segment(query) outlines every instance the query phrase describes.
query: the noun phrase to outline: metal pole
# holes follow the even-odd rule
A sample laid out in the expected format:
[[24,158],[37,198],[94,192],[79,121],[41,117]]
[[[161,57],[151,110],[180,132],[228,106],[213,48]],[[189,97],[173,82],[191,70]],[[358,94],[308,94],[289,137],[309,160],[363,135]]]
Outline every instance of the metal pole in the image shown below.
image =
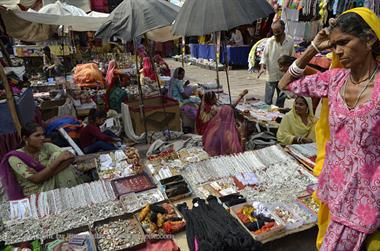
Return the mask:
[[230,86],[228,69],[229,67],[229,62],[227,50],[227,43],[225,39],[224,41],[224,47],[223,45],[224,50],[224,54],[225,68],[227,82],[229,97],[230,104],[232,105],[231,91]]
[[[161,96],[162,104],[163,112],[164,110],[165,121],[168,122],[168,118],[165,106],[165,100],[161,90],[159,79],[159,78],[155,64],[152,58],[152,55],[150,46],[148,44],[148,39],[146,34],[144,34],[145,42],[146,47],[148,52],[149,58],[155,74],[157,83],[158,85],[160,96]],[[169,140],[171,139],[171,135],[169,125],[168,123],[166,124],[168,132],[168,136]]]
[[142,114],[144,126],[145,136],[145,141],[147,145],[148,143],[148,135],[147,124],[145,114],[144,99],[141,85],[140,80],[139,68],[137,50],[137,45],[135,40],[133,41],[134,45],[134,49],[135,57],[137,80],[140,97],[140,109]]
[[185,61],[184,63],[185,48],[185,38],[183,35],[182,40],[182,45],[181,52],[182,62],[182,66],[184,69]]
[[215,49],[216,66],[217,88],[218,89],[220,89],[220,80],[219,76],[218,63],[220,55],[220,32],[215,32],[214,35],[214,43],[216,48]]

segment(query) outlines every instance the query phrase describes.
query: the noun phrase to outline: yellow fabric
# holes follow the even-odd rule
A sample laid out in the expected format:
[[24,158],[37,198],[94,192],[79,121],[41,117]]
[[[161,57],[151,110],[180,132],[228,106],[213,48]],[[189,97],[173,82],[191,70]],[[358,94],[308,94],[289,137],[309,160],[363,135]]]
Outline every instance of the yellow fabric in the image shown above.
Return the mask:
[[[324,98],[322,101],[322,108],[320,118],[316,126],[316,134],[317,154],[316,165],[314,169],[314,175],[319,176],[322,170],[323,165],[325,156],[325,148],[326,144],[330,137],[330,133],[328,119],[329,110],[328,107],[328,99]],[[314,192],[313,196],[317,203],[319,203],[320,207],[318,215],[318,224],[319,230],[316,243],[317,248],[319,249],[323,241],[324,236],[327,230],[330,220],[330,216],[328,206],[320,202],[315,193]],[[360,15],[375,33],[380,41],[380,19],[372,11],[367,8],[360,7],[360,8],[351,9],[343,13],[343,14],[352,12]],[[377,232],[372,235],[366,241],[366,246],[368,251],[379,251],[380,234]],[[339,61],[336,55],[333,52],[332,58],[332,62],[330,68],[343,68]],[[369,249],[374,248],[376,249]]]
[[280,124],[277,134],[277,138],[279,143],[283,145],[288,145],[292,144],[295,137],[302,137],[311,139],[315,142],[315,124],[316,120],[314,116],[312,102],[310,98],[305,98],[307,102],[309,112],[308,117],[308,125],[304,124],[301,118],[295,111],[295,103],[294,101],[292,110],[285,115]]
[[254,68],[252,67],[256,67],[255,66],[256,50],[259,45],[265,40],[268,38],[264,38],[255,43],[251,49],[248,57],[249,65],[249,69]]
[[380,231],[377,231],[371,235],[365,240],[364,244],[366,248],[367,251],[380,251]]
[[198,44],[205,44],[206,42],[206,36],[199,36],[198,42],[200,43]]
[[370,10],[370,9],[363,7],[358,7],[360,8],[356,8],[345,11],[342,15],[348,13],[355,13],[361,16],[364,20],[375,33],[378,39],[380,40],[380,20],[375,13]]

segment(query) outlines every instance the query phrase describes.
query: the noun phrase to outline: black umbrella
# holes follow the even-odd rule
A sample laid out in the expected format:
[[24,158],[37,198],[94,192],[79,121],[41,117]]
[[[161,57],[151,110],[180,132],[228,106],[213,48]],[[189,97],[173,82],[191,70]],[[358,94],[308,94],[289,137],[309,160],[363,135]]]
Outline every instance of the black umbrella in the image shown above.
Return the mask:
[[233,28],[241,25],[250,24],[259,19],[269,16],[274,11],[270,4],[265,0],[187,0],[184,4],[175,20],[172,30],[173,33],[177,35],[188,36],[200,36],[219,31],[227,31]]
[[[136,63],[137,73],[138,75],[138,66],[137,53],[135,39],[140,36],[144,35],[148,39],[159,42],[163,42],[175,39],[175,38],[170,31],[173,22],[179,11],[179,7],[164,0],[125,0],[113,10],[107,20],[99,29],[94,36],[106,40],[110,40],[112,36],[119,38],[124,42],[133,40],[135,45]],[[147,142],[147,128],[142,90],[139,78],[137,76],[140,95],[141,108],[144,122],[144,126]],[[163,100],[162,104],[165,115],[165,118],[167,116]],[[150,54],[150,59],[153,66],[152,57]],[[158,83],[159,89],[161,85]],[[157,82],[159,81],[157,77]]]
[[139,36],[146,34],[148,38],[154,41],[163,42],[174,39],[170,32],[170,27],[179,12],[179,7],[164,0],[125,0],[113,10],[107,20],[98,30],[95,35],[96,37],[108,40],[113,36],[117,37],[124,41],[130,41]]
[[[182,7],[173,25],[172,31],[174,35],[191,36],[200,36],[209,34],[214,32],[227,31],[235,27],[242,25],[251,24],[258,19],[266,17],[275,11],[266,0],[187,0]],[[219,54],[220,33],[218,33],[218,38],[214,36],[217,46],[216,52],[217,56],[216,65],[218,87],[219,85],[218,64]],[[230,100],[231,103],[231,97],[228,73],[228,67],[225,67],[227,78],[227,82]],[[227,56],[224,60],[228,63]]]

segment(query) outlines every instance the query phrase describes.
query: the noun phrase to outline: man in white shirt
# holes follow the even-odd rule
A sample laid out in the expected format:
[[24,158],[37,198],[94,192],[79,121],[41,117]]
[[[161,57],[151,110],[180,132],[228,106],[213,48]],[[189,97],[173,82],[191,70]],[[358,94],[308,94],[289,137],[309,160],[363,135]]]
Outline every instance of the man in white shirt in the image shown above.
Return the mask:
[[244,45],[244,42],[242,34],[238,29],[233,29],[232,32],[230,42],[233,45],[240,46]]
[[266,84],[265,95],[265,102],[269,105],[271,105],[275,90],[277,91],[277,95],[276,106],[280,107],[284,107],[286,96],[278,87],[278,81],[282,78],[283,74],[279,69],[278,60],[281,56],[286,55],[290,56],[294,55],[294,43],[293,39],[289,36],[285,34],[285,23],[281,20],[273,23],[272,26],[273,36],[269,38],[260,63],[261,67],[258,77],[260,77],[266,70],[268,73],[268,79]]

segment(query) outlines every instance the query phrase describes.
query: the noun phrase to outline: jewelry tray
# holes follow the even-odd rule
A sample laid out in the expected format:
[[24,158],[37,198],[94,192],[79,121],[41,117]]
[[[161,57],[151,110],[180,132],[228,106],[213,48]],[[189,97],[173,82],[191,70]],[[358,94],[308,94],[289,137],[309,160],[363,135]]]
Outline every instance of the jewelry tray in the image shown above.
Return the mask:
[[[170,204],[173,208],[177,216],[177,217],[181,218],[184,223],[187,224],[187,223],[183,216],[179,211],[176,206],[168,201],[163,201],[165,202],[156,203],[151,205],[161,205],[165,203]],[[143,224],[139,219],[139,213],[144,209],[142,209],[140,210],[133,215],[143,230],[145,234],[149,236],[150,235],[161,235],[163,234],[157,233],[150,233],[142,226]],[[185,230],[186,229],[186,225],[180,230],[171,234],[165,234],[163,235],[164,237],[166,236],[170,237],[171,235],[179,233]],[[162,236],[161,238],[158,239],[162,239]]]
[[118,251],[122,250],[129,251],[134,251],[146,247],[146,240],[145,236],[144,231],[141,226],[141,225],[137,219],[130,214],[124,214],[124,215],[113,217],[100,221],[94,222],[93,226],[92,228],[96,238],[95,237],[96,246],[98,251],[102,251],[103,250],[99,247],[99,243],[101,236],[102,238],[102,234],[97,232],[96,229],[102,225],[111,223],[115,221],[121,220],[125,220],[134,221],[138,229],[138,233],[136,234],[140,234],[143,238],[143,242],[139,243],[138,243],[134,246],[127,248],[119,249],[115,249],[112,251]]
[[[118,198],[123,195],[134,192],[136,193],[148,190],[156,187],[149,176],[144,172],[145,173],[143,173],[122,178],[113,180],[111,183],[115,193],[117,197]],[[134,186],[133,182],[134,183],[139,183],[138,185]]]
[[[170,201],[175,201],[183,199],[191,196],[193,191],[192,191],[191,187],[184,177],[181,175],[177,175],[159,181],[162,187],[162,191],[163,190]],[[175,188],[176,185],[180,185],[181,184],[186,185],[187,189],[187,192],[170,197],[169,196],[166,192],[168,188]]]
[[285,225],[282,220],[272,213],[271,214],[271,218],[274,219],[277,224],[277,226],[272,228],[272,229],[264,233],[257,235],[250,231],[239,218],[236,213],[244,206],[249,205],[247,206],[251,206],[251,204],[247,203],[243,203],[245,204],[241,204],[234,206],[230,207],[230,212],[239,222],[252,236],[254,239],[263,242],[265,242],[265,240],[269,239],[274,236],[284,232],[285,230]]
[[[68,230],[61,233],[56,234],[46,239],[44,239],[42,244],[45,246],[47,244],[53,241],[58,240],[64,240],[68,237],[74,237],[79,234],[84,232],[88,232],[92,234],[93,236],[93,233],[92,229],[88,226],[83,226],[81,227],[80,227]],[[96,246],[95,242],[94,245],[95,246]],[[95,236],[92,237],[96,238],[95,237]],[[44,248],[43,250],[45,250]]]

